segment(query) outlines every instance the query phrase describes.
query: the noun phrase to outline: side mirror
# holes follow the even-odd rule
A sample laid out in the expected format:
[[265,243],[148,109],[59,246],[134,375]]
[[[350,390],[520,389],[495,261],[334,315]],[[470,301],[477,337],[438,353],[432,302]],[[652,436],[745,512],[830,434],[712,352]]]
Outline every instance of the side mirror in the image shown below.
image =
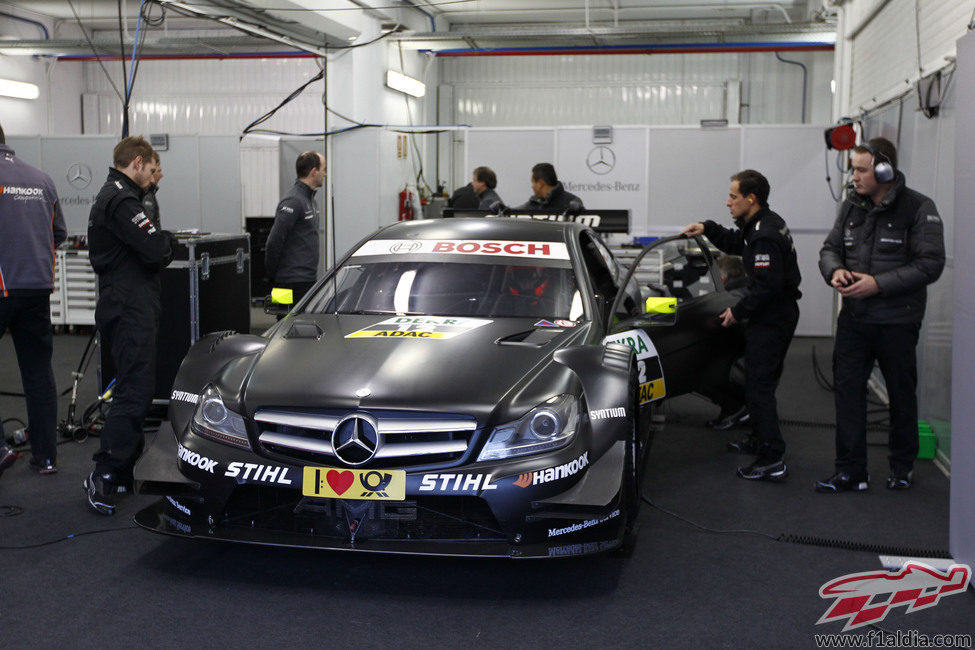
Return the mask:
[[677,306],[677,297],[656,297],[652,296],[645,299],[645,313],[650,314],[676,314]]

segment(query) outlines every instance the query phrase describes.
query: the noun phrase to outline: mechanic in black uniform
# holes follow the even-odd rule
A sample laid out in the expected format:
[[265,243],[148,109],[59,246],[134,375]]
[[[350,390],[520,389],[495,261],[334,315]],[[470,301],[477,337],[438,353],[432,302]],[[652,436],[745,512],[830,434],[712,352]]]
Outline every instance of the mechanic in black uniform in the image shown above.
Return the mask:
[[852,160],[854,191],[849,193],[820,252],[819,266],[824,279],[844,297],[838,319],[833,357],[834,391],[837,424],[835,474],[815,484],[819,492],[860,491],[868,488],[866,426],[866,388],[875,360],[879,363],[889,397],[889,476],[886,486],[891,489],[909,489],[913,480],[913,464],[918,452],[916,346],[926,304],[926,286],[939,278],[945,263],[943,225],[933,200],[905,186],[905,177],[897,168],[897,151],[892,143],[881,137],[853,149]]
[[319,242],[319,212],[314,199],[317,189],[323,185],[326,174],[325,162],[322,155],[313,151],[306,151],[298,156],[296,163],[297,179],[278,204],[273,224],[266,243],[265,266],[273,288],[292,289],[294,303],[298,302],[313,285],[317,277],[321,248]]
[[783,219],[768,208],[769,183],[763,175],[751,169],[732,175],[727,205],[738,229],[727,229],[711,221],[689,224],[681,233],[689,235],[705,235],[713,244],[726,253],[742,255],[748,281],[744,296],[732,307],[726,309],[719,317],[722,326],[727,327],[744,321],[746,342],[745,355],[746,380],[745,394],[753,433],[749,437],[729,444],[729,451],[755,454],[755,460],[748,466],[738,468],[738,476],[745,479],[785,479],[788,470],[784,460],[785,443],[779,426],[775,393],[783,367],[784,359],[798,322],[801,278],[792,237]]
[[156,227],[144,212],[142,202],[144,190],[152,183],[152,148],[143,137],[126,137],[114,147],[112,168],[91,209],[88,227],[89,259],[98,277],[99,294],[95,317],[101,345],[109,350],[116,370],[113,398],[100,437],[100,447],[93,457],[95,468],[84,483],[90,510],[103,515],[114,515],[119,484],[130,482],[132,469],[144,444],[142,424],[153,397],[156,337],[161,306],[159,271],[171,262],[176,243],[174,235]]
[[532,169],[531,182],[533,196],[519,208],[554,213],[563,213],[569,210],[580,211],[584,209],[583,201],[577,196],[566,191],[558,179],[553,165],[544,162],[536,164]]
[[[64,216],[54,183],[48,175],[18,159],[13,149],[7,146],[3,130],[0,126],[0,338],[10,329],[19,366],[27,406],[29,438],[32,455],[29,467],[42,474],[56,473],[56,452],[57,394],[52,365],[53,339],[50,315],[50,297],[54,284],[54,248],[66,239]],[[4,444],[3,426],[0,418],[0,474],[19,456]]]
[[456,210],[470,210],[479,209],[480,201],[474,188],[473,183],[469,183],[461,187],[457,188],[447,200],[447,206]]
[[475,169],[473,173],[472,187],[479,201],[478,208],[484,210],[495,210],[504,205],[499,195],[496,191],[497,184],[497,180],[495,172],[487,167],[482,166]]
[[146,215],[157,229],[161,229],[161,219],[157,196],[159,182],[163,176],[161,166],[161,162],[157,151],[153,151],[152,170],[152,181],[149,186],[145,191],[142,202],[144,211]]

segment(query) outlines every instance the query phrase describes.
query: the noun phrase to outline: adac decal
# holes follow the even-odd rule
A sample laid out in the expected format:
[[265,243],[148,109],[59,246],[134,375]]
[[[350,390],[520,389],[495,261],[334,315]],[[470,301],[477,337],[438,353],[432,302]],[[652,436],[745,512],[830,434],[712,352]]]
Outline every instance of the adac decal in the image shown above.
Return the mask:
[[289,476],[289,468],[285,467],[252,463],[232,462],[227,468],[223,476],[234,478],[240,483],[247,481],[288,485],[294,483]]
[[402,470],[356,470],[305,466],[303,472],[302,495],[323,498],[336,498],[356,500],[392,500],[401,501],[405,499],[406,483],[406,472]]
[[424,492],[434,491],[439,492],[468,492],[475,493],[485,490],[492,490],[497,489],[497,485],[492,482],[492,474],[459,474],[446,473],[442,474],[425,474],[422,478],[419,491]]
[[536,485],[548,483],[575,475],[589,464],[588,455],[588,450],[577,459],[562,465],[532,472],[520,474],[514,483],[517,487],[525,488],[531,485]]
[[197,404],[199,400],[199,395],[183,391],[174,390],[171,395],[171,399],[177,401],[181,401],[193,404]]
[[619,516],[621,510],[617,509],[602,518],[588,520],[560,528],[548,528],[548,534],[549,538],[580,531],[605,522]]
[[344,338],[402,338],[425,339],[449,339],[460,335],[494,321],[485,319],[457,318],[419,316],[414,317],[403,316],[388,319],[349,334]]
[[367,242],[354,252],[352,256],[396,256],[427,254],[468,255],[564,260],[569,260],[568,250],[564,242],[535,241],[438,239],[440,240],[394,239],[374,239]]
[[178,443],[178,448],[177,453],[178,457],[186,463],[190,465],[212,474],[214,473],[214,469],[217,465],[217,461],[208,458],[190,450]]
[[637,363],[640,405],[660,399],[666,396],[665,383],[659,356],[649,336],[643,331],[636,328],[607,336],[603,340],[603,344],[615,343],[629,346],[634,351]]

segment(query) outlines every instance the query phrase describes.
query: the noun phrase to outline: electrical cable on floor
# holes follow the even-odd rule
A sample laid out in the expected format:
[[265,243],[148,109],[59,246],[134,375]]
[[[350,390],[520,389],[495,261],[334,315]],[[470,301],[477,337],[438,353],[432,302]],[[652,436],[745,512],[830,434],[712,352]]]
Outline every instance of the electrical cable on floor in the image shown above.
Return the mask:
[[882,555],[934,558],[952,557],[948,550],[936,550],[907,547],[900,547],[880,544],[857,542],[811,536],[787,534],[783,533],[775,537],[765,532],[742,529],[716,529],[702,525],[666,509],[656,504],[645,495],[641,495],[641,500],[661,512],[706,532],[721,534],[758,536],[777,542],[816,546],[844,550],[875,553]]
[[[60,538],[34,544],[22,545],[0,545],[0,550],[18,550],[38,548],[64,542],[84,536],[112,532],[136,529],[140,527],[136,525],[132,525],[123,527],[100,529],[71,534]],[[11,508],[16,506],[0,506],[0,508]]]

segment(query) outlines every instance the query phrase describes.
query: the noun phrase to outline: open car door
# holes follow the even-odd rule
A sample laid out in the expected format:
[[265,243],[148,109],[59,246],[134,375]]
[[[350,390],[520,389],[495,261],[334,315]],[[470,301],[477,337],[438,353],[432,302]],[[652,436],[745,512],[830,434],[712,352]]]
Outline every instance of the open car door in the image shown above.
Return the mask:
[[[660,364],[662,375],[659,383],[652,386],[651,400],[694,392],[708,393],[711,386],[727,381],[733,362],[745,352],[742,326],[722,327],[718,315],[727,308],[735,304],[739,298],[725,289],[706,238],[681,236],[661,239],[652,243],[635,259],[627,277],[619,284],[625,287],[630,277],[636,277],[642,297],[637,313],[611,324],[608,339],[631,343],[640,362],[641,349],[649,341]],[[654,374],[652,364],[647,373]]]

